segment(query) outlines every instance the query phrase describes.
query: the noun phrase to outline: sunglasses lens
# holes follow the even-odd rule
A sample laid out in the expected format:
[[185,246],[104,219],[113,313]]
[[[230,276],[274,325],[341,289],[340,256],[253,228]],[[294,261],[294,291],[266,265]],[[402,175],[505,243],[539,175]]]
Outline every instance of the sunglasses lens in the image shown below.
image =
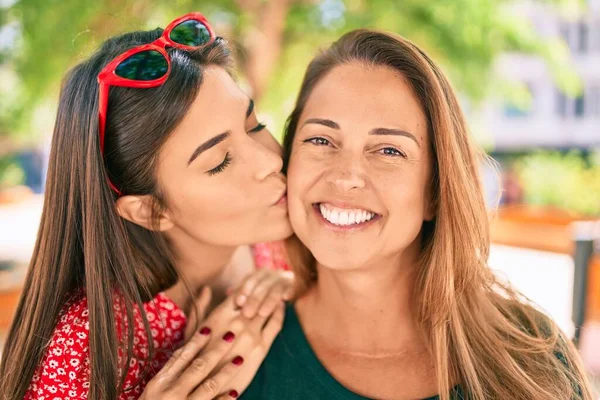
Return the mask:
[[200,46],[209,42],[211,37],[209,29],[200,21],[192,20],[188,20],[181,23],[174,28],[173,29],[170,34],[170,38],[173,42],[187,46],[194,47]]
[[165,57],[160,52],[153,50],[147,50],[135,54],[122,61],[115,70],[116,75],[122,78],[140,81],[149,81],[161,78],[168,72],[168,63]]

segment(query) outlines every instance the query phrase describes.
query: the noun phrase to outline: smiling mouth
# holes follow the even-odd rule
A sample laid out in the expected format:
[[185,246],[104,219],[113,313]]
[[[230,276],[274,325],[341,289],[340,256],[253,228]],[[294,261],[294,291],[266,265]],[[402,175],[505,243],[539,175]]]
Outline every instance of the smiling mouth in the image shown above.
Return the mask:
[[356,228],[365,226],[381,218],[381,215],[366,209],[356,208],[339,208],[327,203],[314,203],[313,206],[316,212],[328,223],[334,226],[342,228]]

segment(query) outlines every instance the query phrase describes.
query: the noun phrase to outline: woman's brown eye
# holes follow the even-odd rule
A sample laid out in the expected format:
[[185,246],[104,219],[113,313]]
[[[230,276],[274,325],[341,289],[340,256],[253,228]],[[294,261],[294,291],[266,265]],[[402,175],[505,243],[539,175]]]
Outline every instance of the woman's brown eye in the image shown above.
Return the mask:
[[386,147],[379,151],[382,151],[384,155],[391,156],[400,156],[405,157],[407,156],[398,150],[392,147]]
[[316,137],[314,138],[313,138],[305,140],[305,142],[311,143],[317,146],[326,146],[330,143],[329,142],[327,139],[320,137]]

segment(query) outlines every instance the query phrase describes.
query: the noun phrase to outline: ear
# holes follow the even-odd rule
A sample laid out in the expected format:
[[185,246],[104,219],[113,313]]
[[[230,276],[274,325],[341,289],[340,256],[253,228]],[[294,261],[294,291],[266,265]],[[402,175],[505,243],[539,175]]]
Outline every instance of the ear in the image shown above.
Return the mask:
[[154,224],[153,217],[153,198],[149,195],[126,195],[119,198],[116,203],[118,212],[121,217],[133,223],[152,231],[166,231],[172,228],[174,224],[168,213],[163,213],[157,216],[158,220]]

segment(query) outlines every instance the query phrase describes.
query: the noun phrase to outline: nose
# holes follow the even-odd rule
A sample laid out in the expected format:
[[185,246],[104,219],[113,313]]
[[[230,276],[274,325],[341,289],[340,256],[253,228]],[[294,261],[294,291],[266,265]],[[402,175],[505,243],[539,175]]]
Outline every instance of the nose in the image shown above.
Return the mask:
[[357,189],[361,189],[366,186],[366,182],[364,170],[358,157],[350,156],[342,157],[336,161],[327,177],[327,182],[341,192],[348,192]]
[[279,174],[282,171],[283,163],[281,156],[267,145],[249,138],[246,145],[249,146],[250,151],[248,155],[250,164],[255,166],[253,173],[255,178],[260,181],[265,179],[270,176]]

